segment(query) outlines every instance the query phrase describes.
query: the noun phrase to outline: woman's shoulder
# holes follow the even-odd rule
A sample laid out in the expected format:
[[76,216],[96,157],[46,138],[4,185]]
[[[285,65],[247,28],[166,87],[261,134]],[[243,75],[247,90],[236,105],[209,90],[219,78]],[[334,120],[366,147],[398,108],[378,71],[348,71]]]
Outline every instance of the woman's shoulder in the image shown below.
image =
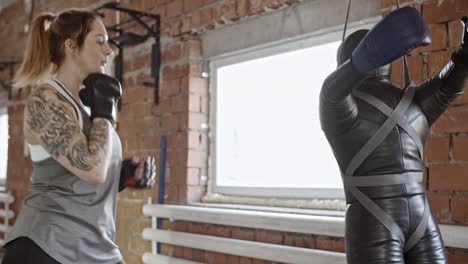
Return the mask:
[[53,114],[58,114],[59,112],[69,114],[77,119],[76,116],[75,110],[72,104],[64,97],[52,85],[47,83],[44,83],[39,85],[34,88],[26,103],[27,107],[26,108],[27,111],[31,112],[31,114],[38,114],[38,112]]
[[55,87],[48,83],[43,83],[33,88],[32,92],[29,98],[29,101],[36,101],[38,100],[44,103],[51,103],[56,104],[58,103],[63,104],[72,108],[73,108],[73,106]]
[[51,84],[47,83],[43,83],[33,88],[31,95],[31,97],[43,97],[54,98],[59,96],[59,93]]

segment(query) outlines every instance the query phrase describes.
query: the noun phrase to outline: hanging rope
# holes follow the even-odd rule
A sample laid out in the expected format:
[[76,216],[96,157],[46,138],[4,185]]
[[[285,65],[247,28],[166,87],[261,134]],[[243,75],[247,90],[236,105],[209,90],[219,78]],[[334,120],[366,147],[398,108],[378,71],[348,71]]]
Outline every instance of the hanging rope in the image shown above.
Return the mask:
[[[411,82],[410,77],[408,64],[407,60],[407,56],[405,54],[403,57],[403,64],[404,70],[403,68],[404,74],[404,78],[405,84],[404,83],[405,90],[408,87]],[[400,5],[399,0],[396,0],[397,9],[401,8],[400,7]]]
[[349,0],[347,11],[346,19],[345,21],[343,33],[342,38],[342,42],[344,41],[346,33],[348,21],[349,19],[350,8],[351,4],[351,0]]

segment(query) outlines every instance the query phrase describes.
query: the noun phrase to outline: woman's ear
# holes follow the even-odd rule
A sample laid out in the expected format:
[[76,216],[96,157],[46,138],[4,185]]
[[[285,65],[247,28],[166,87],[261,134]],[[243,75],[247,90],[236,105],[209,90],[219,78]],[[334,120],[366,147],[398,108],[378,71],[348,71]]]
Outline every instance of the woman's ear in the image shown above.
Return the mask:
[[77,45],[75,41],[71,39],[66,39],[64,44],[65,48],[66,51],[72,54],[75,54],[77,50]]

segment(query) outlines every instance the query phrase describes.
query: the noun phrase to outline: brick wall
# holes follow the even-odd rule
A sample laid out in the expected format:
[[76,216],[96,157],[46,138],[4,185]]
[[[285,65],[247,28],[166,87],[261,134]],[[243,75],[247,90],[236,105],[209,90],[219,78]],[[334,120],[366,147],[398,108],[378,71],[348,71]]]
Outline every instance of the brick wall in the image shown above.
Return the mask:
[[[468,225],[468,151],[468,133],[467,110],[468,96],[465,94],[457,99],[452,106],[434,125],[425,148],[426,185],[429,201],[433,212],[439,223],[458,225]],[[399,1],[404,5],[408,4],[420,10],[431,32],[432,38],[432,45],[414,50],[408,58],[409,67],[412,79],[417,82],[426,80],[437,74],[445,65],[450,58],[452,52],[459,46],[463,30],[459,18],[468,14],[468,0],[445,0],[443,1],[427,1],[422,4],[417,4],[421,1]],[[468,251],[453,248],[449,248],[449,263],[468,263]],[[393,80],[399,83],[403,83],[402,69],[402,60],[393,64],[392,73]],[[389,0],[382,0],[382,7],[383,13],[389,12],[395,5],[395,1]]]
[[[159,106],[153,104],[154,90],[143,85],[143,81],[152,81],[149,74],[151,41],[124,50],[124,70],[122,110],[119,114],[119,133],[122,142],[124,158],[134,155],[154,155],[159,159],[160,138],[163,134],[168,136],[167,160],[166,203],[183,204],[189,201],[198,201],[206,189],[206,183],[200,180],[202,175],[207,175],[208,140],[207,131],[202,128],[202,124],[208,122],[208,81],[201,77],[201,51],[200,35],[207,31],[250,17],[258,16],[294,5],[298,0],[121,0],[121,5],[158,14],[162,17],[161,34],[162,58]],[[467,96],[461,96],[453,106],[435,125],[426,148],[426,182],[433,211],[440,223],[463,225],[468,225],[468,150]],[[404,5],[411,4],[421,11],[428,24],[433,36],[433,45],[415,50],[408,58],[412,79],[417,82],[425,80],[437,73],[447,61],[451,53],[460,41],[461,28],[457,20],[463,14],[468,14],[468,0],[446,0],[442,1],[428,1],[422,4],[417,1],[399,1]],[[164,221],[164,228],[195,233],[319,249],[344,252],[343,240],[310,235],[183,222],[172,222]],[[119,196],[117,223],[117,241],[127,262],[131,264],[141,263],[142,252],[150,251],[150,243],[141,239],[141,229],[150,226],[150,220],[141,216],[141,208],[148,198],[157,199],[157,187],[144,191],[125,190]],[[18,212],[21,201],[28,189],[31,166],[29,158],[24,156],[24,142],[22,130],[23,101],[29,91],[16,92],[13,101],[9,103],[10,126],[9,157],[7,186],[17,198],[13,208]],[[21,57],[26,38],[23,25],[28,22],[29,17],[25,12],[24,1],[18,1],[0,11],[0,38],[3,44],[0,50],[0,59]],[[168,255],[209,263],[270,263],[263,261],[185,248],[163,245],[162,252]],[[35,12],[61,10],[65,5],[64,1],[55,0],[51,1],[36,1]],[[450,248],[450,264],[468,263],[468,251]],[[392,78],[401,84],[402,63],[397,61],[393,66]],[[394,0],[382,0],[382,14],[388,13],[395,5]],[[82,7],[89,7],[103,1],[74,1]],[[138,25],[132,23],[123,29],[142,32]],[[106,12],[106,24],[112,24],[115,18]]]

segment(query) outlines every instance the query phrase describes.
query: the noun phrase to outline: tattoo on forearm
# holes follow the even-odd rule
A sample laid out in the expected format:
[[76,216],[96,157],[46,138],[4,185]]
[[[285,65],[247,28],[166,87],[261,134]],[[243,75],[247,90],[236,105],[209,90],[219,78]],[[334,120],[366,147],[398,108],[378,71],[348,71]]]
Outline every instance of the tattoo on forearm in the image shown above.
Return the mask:
[[63,97],[49,98],[39,90],[34,92],[31,98],[26,105],[27,109],[26,121],[29,127],[32,131],[41,135],[40,139],[48,152],[55,157],[61,155],[65,156],[72,166],[87,171],[91,170],[101,162],[103,157],[98,154],[103,150],[107,152],[108,130],[108,124],[103,120],[99,120],[95,121],[88,141],[85,137],[76,137],[80,132],[80,128],[71,109],[67,107],[69,103]]

